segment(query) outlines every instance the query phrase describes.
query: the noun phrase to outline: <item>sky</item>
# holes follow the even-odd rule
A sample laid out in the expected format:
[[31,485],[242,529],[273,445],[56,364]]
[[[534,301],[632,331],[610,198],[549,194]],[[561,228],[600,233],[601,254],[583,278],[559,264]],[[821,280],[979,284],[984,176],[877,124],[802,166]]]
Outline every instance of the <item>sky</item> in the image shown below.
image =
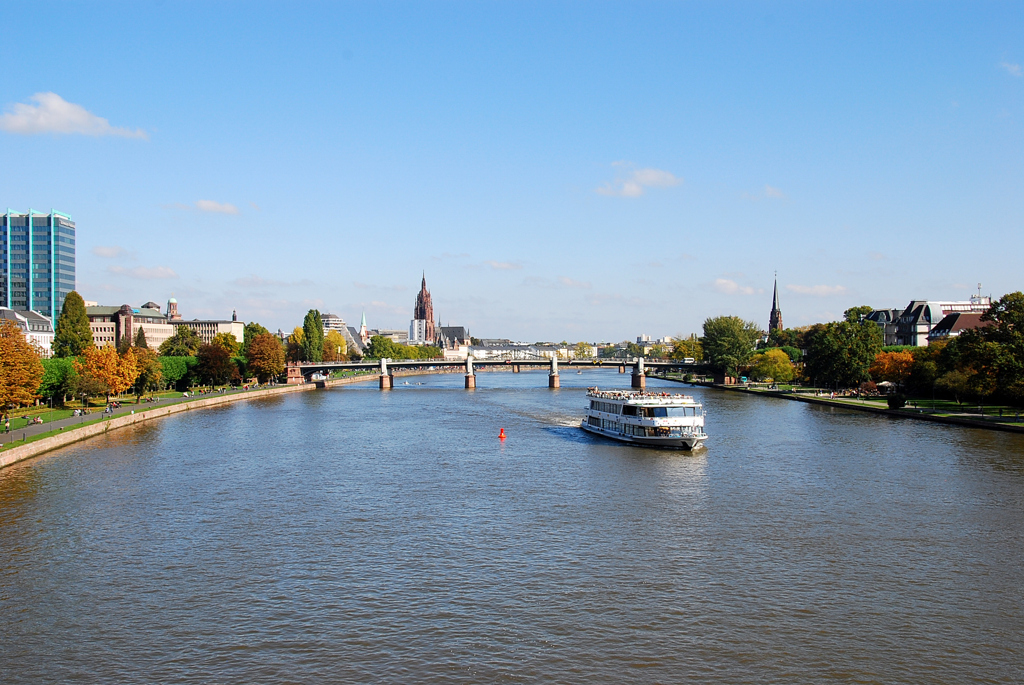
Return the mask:
[[606,341],[696,333],[708,316],[735,315],[767,325],[775,273],[786,326],[834,320],[849,306],[904,307],[912,299],[957,299],[1024,290],[1024,4],[1017,2],[303,2],[8,2],[0,10],[6,37],[0,45],[0,206],[69,213],[77,224],[77,288],[86,299],[110,305],[177,299],[184,318],[238,318],[289,331],[311,307],[379,328],[407,328],[423,272],[442,323],[467,326],[474,336],[531,341]]

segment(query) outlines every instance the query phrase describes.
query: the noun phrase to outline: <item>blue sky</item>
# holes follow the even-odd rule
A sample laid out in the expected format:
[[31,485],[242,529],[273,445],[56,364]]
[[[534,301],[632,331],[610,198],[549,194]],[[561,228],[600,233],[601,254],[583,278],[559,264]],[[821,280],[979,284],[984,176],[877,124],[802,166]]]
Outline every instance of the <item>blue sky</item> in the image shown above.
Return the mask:
[[163,302],[174,293],[186,318],[239,316],[275,329],[295,327],[310,306],[339,314],[355,325],[364,309],[371,327],[407,327],[423,269],[440,319],[481,336],[534,340],[608,340],[698,332],[705,317],[732,313],[767,325],[773,275],[778,270],[784,320],[790,326],[835,319],[849,306],[903,307],[911,299],[967,299],[979,283],[993,296],[1024,288],[1024,6],[1019,3],[532,3],[189,3],[37,2],[6,2],[0,12],[8,37],[0,43],[0,203],[15,210],[56,208],[72,215],[78,226],[78,288],[86,298],[107,304]]

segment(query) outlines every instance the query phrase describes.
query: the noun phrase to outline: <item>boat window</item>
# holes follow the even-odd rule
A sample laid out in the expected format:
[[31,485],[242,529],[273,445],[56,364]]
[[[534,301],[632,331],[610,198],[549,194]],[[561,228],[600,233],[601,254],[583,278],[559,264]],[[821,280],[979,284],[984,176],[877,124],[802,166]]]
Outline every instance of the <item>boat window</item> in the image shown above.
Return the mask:
[[669,416],[667,407],[649,407],[647,410],[646,415],[652,417],[665,417]]
[[637,415],[637,407],[632,405],[624,405],[622,412],[624,415],[635,416]]
[[694,416],[695,414],[693,408],[683,407],[669,407],[667,416],[671,417],[675,417]]

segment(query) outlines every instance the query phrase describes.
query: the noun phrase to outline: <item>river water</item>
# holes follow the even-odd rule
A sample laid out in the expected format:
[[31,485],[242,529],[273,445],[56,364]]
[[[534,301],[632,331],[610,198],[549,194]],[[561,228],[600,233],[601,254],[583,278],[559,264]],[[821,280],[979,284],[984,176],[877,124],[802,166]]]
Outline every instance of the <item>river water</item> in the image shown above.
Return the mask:
[[579,431],[586,384],[620,388],[629,377],[596,370],[562,375],[563,389],[547,390],[545,373],[482,373],[476,391],[464,391],[461,375],[402,378],[390,393],[369,384],[246,402],[176,416],[122,430],[0,472],[0,683],[74,682],[670,683],[677,682],[1024,682],[1024,436],[928,424],[712,390],[688,389],[706,403],[710,441],[695,454],[628,447]]

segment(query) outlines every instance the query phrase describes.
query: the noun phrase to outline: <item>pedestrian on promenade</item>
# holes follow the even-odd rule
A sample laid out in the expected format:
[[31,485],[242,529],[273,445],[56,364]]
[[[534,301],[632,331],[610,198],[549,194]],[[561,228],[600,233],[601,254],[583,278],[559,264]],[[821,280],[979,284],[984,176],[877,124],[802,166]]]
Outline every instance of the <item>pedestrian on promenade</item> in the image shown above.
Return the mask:
[[10,433],[10,421],[8,416],[5,420],[5,424],[4,425],[5,429],[5,433]]

